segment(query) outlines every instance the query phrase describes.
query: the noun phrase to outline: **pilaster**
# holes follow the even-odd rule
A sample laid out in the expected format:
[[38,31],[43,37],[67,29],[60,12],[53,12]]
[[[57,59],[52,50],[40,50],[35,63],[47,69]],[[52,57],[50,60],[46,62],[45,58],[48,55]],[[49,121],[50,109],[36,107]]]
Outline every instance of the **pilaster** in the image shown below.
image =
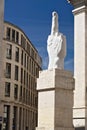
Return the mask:
[[86,102],[87,98],[87,0],[68,0],[74,7],[73,13],[74,15],[74,72],[75,84],[74,101],[73,118],[74,126],[78,129],[80,128],[81,130],[85,129],[86,130],[87,128],[87,118],[86,120],[87,114],[87,110],[86,105],[87,107],[87,100]]

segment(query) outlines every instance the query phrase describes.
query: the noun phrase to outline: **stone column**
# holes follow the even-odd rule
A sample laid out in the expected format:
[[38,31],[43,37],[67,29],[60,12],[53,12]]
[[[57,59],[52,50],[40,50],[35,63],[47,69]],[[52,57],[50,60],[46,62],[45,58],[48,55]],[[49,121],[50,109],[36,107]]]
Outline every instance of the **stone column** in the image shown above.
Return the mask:
[[40,72],[39,79],[37,81],[38,99],[38,127],[35,129],[40,130],[74,130],[72,122],[72,118],[73,112],[72,114],[73,100],[73,95],[74,85],[74,81],[72,73],[64,70],[54,69],[52,70],[45,70]]
[[74,71],[75,85],[74,102],[74,112],[73,117],[74,125],[77,129],[81,128],[81,130],[87,130],[87,0],[69,0],[69,1],[74,7],[73,13],[74,15]]

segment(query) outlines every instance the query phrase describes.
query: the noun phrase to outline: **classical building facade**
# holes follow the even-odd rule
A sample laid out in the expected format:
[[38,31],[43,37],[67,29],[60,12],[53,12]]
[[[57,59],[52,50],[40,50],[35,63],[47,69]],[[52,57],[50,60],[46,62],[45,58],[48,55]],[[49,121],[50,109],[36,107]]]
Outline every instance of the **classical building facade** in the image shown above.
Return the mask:
[[2,74],[0,73],[1,80],[0,85],[0,130],[34,130],[37,124],[37,93],[36,88],[37,80],[36,80],[39,74],[39,70],[41,70],[41,58],[38,53],[37,51],[31,42],[28,38],[23,31],[16,26],[10,23],[6,22],[4,22],[4,33],[1,48],[2,46],[2,51],[3,53],[0,52],[0,54],[3,59],[3,61],[0,60],[1,65],[0,65],[2,72]]
[[73,11],[74,17],[74,72],[75,84],[74,101],[73,118],[74,128],[75,126],[76,130],[87,130],[87,0],[68,0],[73,6],[74,7]]

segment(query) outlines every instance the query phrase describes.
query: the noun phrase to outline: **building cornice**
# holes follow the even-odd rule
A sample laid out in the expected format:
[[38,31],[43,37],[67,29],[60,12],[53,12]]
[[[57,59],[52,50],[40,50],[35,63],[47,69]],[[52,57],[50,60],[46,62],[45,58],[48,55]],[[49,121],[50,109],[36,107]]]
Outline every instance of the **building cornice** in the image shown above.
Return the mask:
[[87,12],[87,6],[82,6],[77,8],[72,11],[74,15],[79,14],[77,13]]
[[87,0],[66,0],[74,6],[74,8],[78,8],[82,6],[87,6]]

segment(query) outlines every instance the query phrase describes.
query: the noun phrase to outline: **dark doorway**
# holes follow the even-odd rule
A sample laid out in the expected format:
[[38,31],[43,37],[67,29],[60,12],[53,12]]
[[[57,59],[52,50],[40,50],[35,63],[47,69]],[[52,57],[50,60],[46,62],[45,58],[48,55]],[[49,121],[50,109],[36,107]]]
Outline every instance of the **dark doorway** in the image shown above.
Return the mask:
[[2,124],[0,124],[0,130],[2,130]]
[[75,128],[75,130],[85,130],[85,127],[77,127],[79,128]]
[[26,130],[28,130],[28,127],[26,127]]

